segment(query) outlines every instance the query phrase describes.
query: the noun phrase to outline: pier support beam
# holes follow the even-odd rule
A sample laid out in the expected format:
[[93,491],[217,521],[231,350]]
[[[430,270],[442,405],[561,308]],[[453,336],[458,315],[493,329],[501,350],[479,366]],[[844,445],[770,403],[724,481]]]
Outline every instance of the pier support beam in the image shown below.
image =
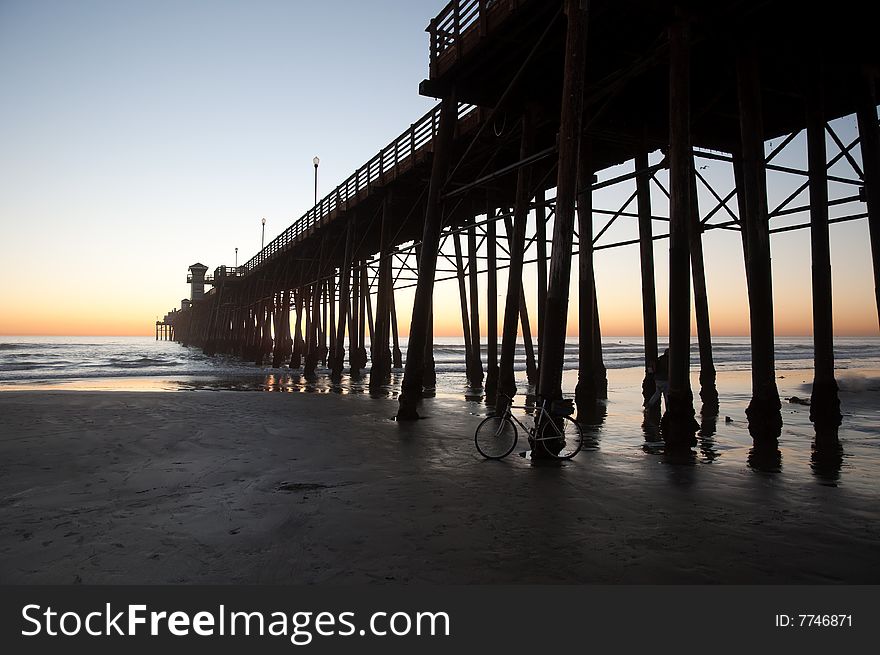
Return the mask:
[[575,395],[579,413],[588,413],[593,410],[599,397],[596,374],[595,331],[596,320],[595,281],[593,255],[592,192],[591,145],[587,137],[582,137],[579,152],[578,179],[579,192],[577,196],[577,219],[579,240],[578,251],[578,318],[579,328],[578,351],[578,379]]
[[361,313],[360,346],[359,353],[361,369],[367,368],[368,360],[366,345],[366,336],[368,333],[372,344],[374,336],[374,327],[371,295],[369,283],[369,267],[365,258],[361,263],[361,281],[360,285],[361,297]]
[[538,363],[540,367],[540,355],[543,345],[543,327],[545,319],[544,315],[547,295],[547,243],[546,226],[547,218],[545,189],[541,188],[537,191],[535,199],[536,241],[537,295],[537,319],[536,330],[538,349]]
[[321,329],[321,340],[319,353],[322,366],[326,367],[328,355],[328,307],[330,279],[323,279],[321,283],[322,287],[322,309],[321,314],[322,318]]
[[341,379],[344,363],[345,349],[346,319],[348,315],[352,255],[354,236],[354,216],[351,216],[348,221],[346,230],[344,260],[340,272],[339,307],[339,315],[335,343],[336,349],[331,358],[331,379],[338,383]]
[[693,279],[694,305],[697,329],[700,366],[699,380],[700,384],[700,397],[704,406],[703,413],[709,415],[717,413],[718,405],[718,394],[716,386],[716,370],[714,365],[711,336],[711,331],[702,242],[703,227],[700,218],[696,173],[693,157],[691,157],[691,193],[692,213],[690,239],[692,277]]
[[468,304],[461,244],[460,233],[456,230],[451,237],[453,241],[457,280],[459,293],[462,329],[465,352],[466,374],[469,386],[478,386],[481,380],[477,380],[477,376],[474,366],[475,359],[473,355],[472,334],[468,309]]
[[542,347],[539,358],[540,362],[538,393],[539,399],[560,399],[569,298],[569,290],[577,182],[578,158],[584,90],[587,36],[587,11],[578,0],[565,0],[565,11],[567,18],[563,87],[558,142],[557,196],[550,267],[542,333]]
[[316,369],[320,359],[320,325],[321,285],[319,281],[316,281],[310,285],[310,296],[311,300],[310,313],[310,320],[307,324],[306,347],[306,351],[304,367],[304,374],[307,380],[312,380],[316,379]]
[[746,262],[750,311],[750,326],[752,361],[752,399],[746,411],[749,421],[749,430],[753,438],[762,444],[772,445],[777,442],[782,427],[781,408],[775,377],[774,330],[770,241],[766,189],[766,174],[763,133],[762,102],[758,58],[753,49],[740,53],[737,63],[737,74],[740,118],[743,197],[745,212],[742,220],[747,242]]
[[350,376],[359,377],[361,368],[360,360],[361,336],[362,332],[361,313],[362,302],[361,289],[360,260],[355,260],[352,265],[351,274],[351,292],[349,326],[349,356]]
[[857,115],[864,172],[865,190],[873,265],[875,296],[878,314],[878,321],[880,321],[880,130],[877,119],[877,100],[875,78],[867,71],[863,74],[857,109]]
[[[506,220],[510,258],[508,272],[508,282],[502,332],[502,342],[499,372],[498,397],[496,401],[496,408],[504,408],[508,403],[505,397],[513,397],[516,393],[516,385],[514,373],[514,362],[517,332],[517,324],[520,317],[522,304],[522,277],[527,216],[529,211],[529,195],[530,176],[527,167],[521,167],[518,171],[513,221]],[[520,150],[520,159],[524,159],[530,154],[534,137],[533,117],[527,110],[522,119],[522,132]]]
[[380,235],[380,245],[375,326],[374,339],[371,339],[371,356],[370,387],[377,387],[388,383],[390,379],[392,360],[392,355],[389,349],[389,340],[391,309],[391,298],[393,294],[392,259],[389,242],[391,226],[391,200],[389,191],[383,201]]
[[499,369],[498,364],[497,299],[498,295],[497,280],[496,230],[495,207],[488,203],[486,228],[487,236],[486,242],[487,262],[487,369],[485,391],[487,402],[493,403],[497,394]]
[[414,301],[404,377],[399,398],[398,420],[413,420],[419,418],[416,406],[422,394],[426,351],[432,313],[432,298],[441,227],[442,207],[440,194],[447,177],[458,109],[456,95],[453,90],[441,103],[440,115],[427,198],[421,250],[419,260],[419,272]]
[[303,309],[304,305],[304,289],[301,287],[295,290],[296,308],[296,314],[292,352],[292,356],[290,362],[290,368],[295,369],[301,368],[302,363],[302,358],[304,350],[304,342],[302,334]]
[[691,195],[692,166],[690,120],[690,49],[687,26],[684,20],[679,18],[669,28],[670,67],[669,86],[669,119],[670,234],[669,243],[669,378],[668,404],[661,421],[661,432],[668,448],[689,448],[697,444],[695,434],[699,427],[694,418],[693,398],[689,378],[690,314],[690,258],[689,237],[691,229],[692,200]]
[[537,366],[537,360],[532,336],[528,309],[524,290],[521,285],[520,290],[520,323],[522,332],[526,367],[526,372],[528,384],[533,386],[537,384],[538,375]]
[[652,210],[650,190],[651,175],[648,170],[649,162],[647,143],[643,143],[635,158],[637,196],[642,300],[644,350],[645,362],[645,375],[642,385],[643,396],[646,402],[655,393],[655,368],[658,357],[656,299],[653,242]]
[[398,324],[394,291],[393,286],[390,289],[390,304],[391,320],[392,342],[392,346],[393,368],[398,369],[403,368],[402,355],[399,343]]
[[470,310],[471,350],[471,367],[473,376],[470,380],[471,386],[479,386],[483,384],[484,374],[482,362],[479,310],[478,275],[477,243],[474,217],[470,216],[467,236],[468,252],[468,258]]
[[815,74],[807,90],[807,140],[810,208],[814,358],[814,376],[811,395],[810,418],[819,432],[837,428],[841,422],[840,404],[834,370],[832,290],[831,260],[830,255],[826,140],[823,96],[820,79],[820,67],[817,61]]
[[[520,282],[519,289],[519,322],[522,335],[526,372],[526,376],[528,384],[533,386],[537,384],[538,378],[537,360],[532,336],[530,319],[526,300],[525,291]],[[509,236],[514,234],[514,228],[509,216],[505,216],[504,220],[506,232]],[[525,245],[525,228],[523,228],[522,237],[523,248]],[[520,258],[524,260],[524,251]],[[515,339],[514,341],[514,354],[515,352]],[[513,210],[515,215],[516,209]]]
[[290,332],[289,327],[290,291],[285,289],[282,293],[276,294],[278,297],[278,303],[275,314],[276,319],[275,326],[275,345],[272,364],[273,368],[279,368],[282,364],[290,361],[291,353]]
[[329,323],[328,327],[329,335],[329,340],[326,367],[330,368],[333,357],[336,351],[336,313],[337,291],[337,268],[331,269],[331,276],[328,282],[329,298],[328,296]]

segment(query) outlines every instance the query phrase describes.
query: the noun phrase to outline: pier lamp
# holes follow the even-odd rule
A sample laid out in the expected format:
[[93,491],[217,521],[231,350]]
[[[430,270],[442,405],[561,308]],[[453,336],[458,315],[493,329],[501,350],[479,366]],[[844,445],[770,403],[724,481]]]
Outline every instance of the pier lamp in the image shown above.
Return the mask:
[[261,248],[261,251],[264,247],[265,227],[266,223],[266,219],[264,218],[263,217],[261,221],[262,225]]
[[313,159],[314,171],[314,205],[317,206],[318,202],[318,191],[317,182],[318,168],[320,161],[319,157],[315,156]]

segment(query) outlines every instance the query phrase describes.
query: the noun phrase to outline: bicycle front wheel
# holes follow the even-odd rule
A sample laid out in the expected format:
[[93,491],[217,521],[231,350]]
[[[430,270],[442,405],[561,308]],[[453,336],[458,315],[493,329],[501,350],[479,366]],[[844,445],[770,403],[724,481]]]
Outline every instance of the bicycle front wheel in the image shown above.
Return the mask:
[[475,432],[475,445],[480,454],[488,459],[502,459],[511,453],[517,444],[517,431],[511,420],[504,416],[490,416],[482,421],[478,426]]
[[561,416],[546,419],[541,430],[540,440],[546,452],[556,459],[571,459],[580,451],[583,445],[583,435],[579,424],[569,416]]

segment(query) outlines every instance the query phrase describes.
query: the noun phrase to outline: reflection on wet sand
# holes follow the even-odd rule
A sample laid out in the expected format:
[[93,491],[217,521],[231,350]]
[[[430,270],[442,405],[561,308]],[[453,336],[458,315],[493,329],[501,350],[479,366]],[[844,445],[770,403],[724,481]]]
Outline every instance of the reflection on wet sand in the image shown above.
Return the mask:
[[578,406],[577,420],[581,427],[583,435],[583,449],[588,450],[595,450],[599,448],[600,440],[604,423],[608,414],[608,405],[606,400],[599,399],[592,403],[586,404],[582,402]]
[[782,471],[782,454],[776,442],[768,444],[762,444],[756,443],[749,451],[747,462],[749,467],[756,472],[767,473],[778,473]]
[[[755,444],[748,431],[744,411],[750,399],[750,375],[746,372],[721,372],[723,413],[715,403],[705,403],[698,410],[699,429],[696,449],[668,455],[659,428],[662,405],[644,409],[641,391],[642,373],[640,369],[610,370],[611,398],[590,407],[578,406],[577,418],[583,429],[585,453],[578,456],[578,461],[586,461],[593,449],[613,456],[624,465],[634,452],[666,464],[708,464],[739,469],[746,463],[748,471],[781,476],[782,480],[804,475],[818,485],[839,486],[845,481],[851,488],[874,489],[878,457],[876,434],[878,386],[851,384],[842,392],[848,411],[839,430],[817,429],[810,423],[806,407],[789,405],[785,433],[779,443],[764,447]],[[316,380],[307,380],[302,369],[262,369],[247,375],[231,374],[223,378],[190,376],[145,378],[138,377],[70,380],[8,386],[8,390],[35,391],[235,391],[359,395],[394,405],[404,372],[396,368],[387,383],[369,388],[369,375],[354,379],[347,374],[333,381],[327,368],[319,365]],[[438,389],[425,390],[424,397],[451,401],[449,411],[470,413],[475,419],[493,411],[495,398],[487,396],[483,387],[469,387],[463,375],[446,380]],[[522,377],[518,381],[517,404],[526,406],[524,414],[534,416],[537,401],[534,388]],[[786,375],[792,382],[785,394],[805,395],[798,381],[809,376]],[[563,388],[570,393],[578,372],[573,370]],[[472,438],[472,432],[452,437]]]
[[700,429],[698,432],[698,445],[701,453],[704,459],[707,463],[711,463],[719,457],[719,453],[716,449],[714,436],[717,431],[717,423],[719,410],[719,406],[717,402],[703,403],[700,415]]
[[840,480],[844,459],[844,450],[839,440],[837,427],[831,427],[819,428],[817,425],[815,439],[812,446],[810,461],[810,466],[813,473],[820,482],[829,486],[837,486]]

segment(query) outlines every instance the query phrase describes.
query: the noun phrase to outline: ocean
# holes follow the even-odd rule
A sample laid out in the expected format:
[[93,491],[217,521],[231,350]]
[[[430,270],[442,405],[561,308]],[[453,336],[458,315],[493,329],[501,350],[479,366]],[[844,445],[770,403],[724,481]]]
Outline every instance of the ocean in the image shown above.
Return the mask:
[[[225,385],[236,389],[278,384],[279,375],[296,373],[285,368],[257,367],[251,363],[220,355],[207,357],[199,349],[184,347],[174,342],[158,341],[151,337],[0,337],[0,388],[8,389],[58,386],[68,389],[108,388],[134,390],[221,388]],[[462,393],[466,388],[463,340],[459,337],[439,338],[435,339],[434,351],[438,393]],[[835,339],[835,361],[838,370],[880,370],[880,337],[843,337]],[[623,338],[605,337],[603,341],[603,360],[608,369],[642,368],[643,364],[643,347],[641,338]],[[812,368],[813,347],[810,337],[784,337],[776,339],[776,368],[780,372]],[[717,371],[748,371],[750,359],[749,339],[742,337],[721,337],[712,344]],[[577,369],[577,339],[567,339],[565,369],[571,371]],[[514,367],[523,379],[526,359],[523,345],[518,343]],[[692,367],[698,368],[697,344],[694,340],[691,351]],[[327,371],[319,369],[318,375],[325,378]],[[401,347],[405,356],[406,342],[404,338]],[[393,377],[399,385],[400,372]],[[485,342],[482,346],[485,360]]]
[[[880,338],[838,338],[835,347],[843,424],[830,449],[816,438],[807,407],[798,400],[810,397],[812,377],[812,346],[810,338],[780,338],[776,340],[777,380],[784,424],[778,450],[767,455],[754,449],[745,413],[751,396],[748,338],[719,338],[713,343],[721,403],[704,415],[698,396],[698,356],[696,343],[692,344],[692,385],[695,392],[695,408],[700,425],[699,444],[690,463],[738,470],[744,466],[799,486],[808,478],[823,485],[838,486],[845,481],[850,489],[874,494],[880,459]],[[345,375],[340,383],[332,383],[326,369],[319,368],[317,381],[307,381],[299,370],[265,368],[224,356],[205,356],[200,350],[146,337],[0,337],[0,391],[195,391],[203,393],[221,391],[360,394],[392,400],[400,390],[403,372],[395,369],[390,384],[370,390],[368,376],[353,378]],[[662,463],[681,463],[667,459],[657,429],[642,412],[641,381],[643,377],[642,343],[640,338],[603,338],[604,363],[608,369],[608,400],[600,416],[584,423],[588,444],[584,450],[598,450],[622,471],[647,455]],[[476,424],[493,409],[481,389],[467,386],[462,338],[436,338],[434,352],[438,382],[433,394],[440,405],[427,404],[427,412],[456,407]],[[572,395],[577,381],[577,341],[567,341],[563,392]],[[525,351],[519,343],[516,360],[519,401],[534,399],[525,374]],[[396,402],[376,406],[378,413],[393,421]],[[470,442],[472,434],[449,435]]]

